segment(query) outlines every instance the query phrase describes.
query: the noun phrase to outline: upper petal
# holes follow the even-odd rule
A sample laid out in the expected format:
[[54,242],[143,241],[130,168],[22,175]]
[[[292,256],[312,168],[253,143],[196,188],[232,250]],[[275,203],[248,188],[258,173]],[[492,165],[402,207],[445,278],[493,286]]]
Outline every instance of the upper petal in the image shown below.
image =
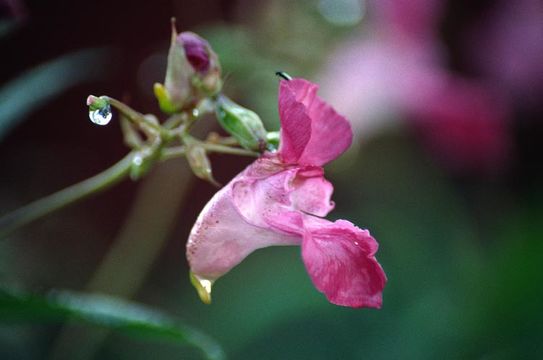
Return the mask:
[[303,79],[294,79],[290,81],[282,80],[280,84],[279,97],[279,110],[281,125],[281,136],[279,153],[285,163],[297,163],[303,165],[322,165],[336,158],[348,148],[352,142],[352,131],[349,122],[329,105],[316,95],[319,86]]
[[290,89],[290,81],[281,81],[279,93],[279,113],[281,126],[280,131],[280,142],[279,153],[284,163],[296,164],[301,156],[311,137],[311,120],[306,111],[306,106],[296,98],[297,93]]
[[374,256],[378,247],[377,243],[367,230],[362,230],[348,221],[340,220],[333,223],[329,221],[308,216],[305,220],[306,232],[303,239],[302,248],[302,257],[308,272],[316,288],[325,294],[329,301],[338,305],[353,307],[371,307],[380,308],[382,303],[382,292],[387,278]]

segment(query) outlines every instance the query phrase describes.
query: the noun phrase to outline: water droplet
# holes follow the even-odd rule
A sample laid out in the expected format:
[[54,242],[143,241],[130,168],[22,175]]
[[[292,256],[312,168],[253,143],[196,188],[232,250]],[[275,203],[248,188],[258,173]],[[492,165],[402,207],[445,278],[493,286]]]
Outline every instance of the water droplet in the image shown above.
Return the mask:
[[138,154],[135,154],[132,160],[132,163],[136,166],[141,166],[143,162],[143,157],[140,153],[136,153]]
[[102,108],[96,110],[90,111],[89,112],[89,117],[91,121],[95,124],[100,125],[106,125],[111,121],[112,117],[111,107],[108,103],[108,105]]
[[197,117],[201,114],[200,113],[199,109],[195,108],[192,111],[192,115],[193,117]]

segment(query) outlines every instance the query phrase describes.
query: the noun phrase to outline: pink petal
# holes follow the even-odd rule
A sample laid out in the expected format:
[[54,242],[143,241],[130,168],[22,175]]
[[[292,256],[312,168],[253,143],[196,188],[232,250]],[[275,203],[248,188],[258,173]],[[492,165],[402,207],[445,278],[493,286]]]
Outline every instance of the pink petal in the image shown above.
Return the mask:
[[320,166],[336,158],[348,148],[352,142],[352,130],[348,121],[316,95],[319,86],[302,79],[294,79],[290,81],[281,81],[279,95],[279,108],[282,132],[279,153],[286,163],[296,162],[302,165],[313,165]]
[[269,228],[256,226],[248,222],[242,217],[233,203],[232,194],[232,181],[214,196],[201,212],[191,232],[187,245],[187,257],[192,272],[199,277],[209,280],[215,280],[230,270],[256,249],[262,248],[273,245],[298,245],[301,241],[300,237],[277,232]]
[[374,256],[378,247],[377,243],[367,230],[363,230],[344,220],[339,220],[334,223],[322,219],[306,217],[306,235],[305,233],[302,245],[302,257],[308,272],[316,288],[325,294],[330,302],[339,305],[353,307],[369,307],[380,308],[382,303],[382,292],[387,278]]
[[279,92],[279,113],[281,125],[280,134],[280,145],[279,152],[284,163],[291,164],[296,164],[310,139],[311,133],[311,120],[306,112],[306,107],[296,99],[296,93],[290,90],[289,85],[290,81],[281,81]]
[[[288,216],[288,213],[293,210],[291,205],[290,194],[292,191],[292,182],[296,175],[298,170],[294,168],[283,170],[277,173],[264,178],[253,178],[247,174],[259,173],[258,167],[265,166],[266,161],[257,161],[250,166],[245,172],[238,176],[239,180],[234,182],[232,186],[232,198],[238,212],[243,217],[245,221],[253,225],[265,228],[273,227],[276,231],[280,231],[288,233],[301,234],[303,225],[300,215],[292,217]],[[269,220],[277,217],[281,217],[281,221],[273,222]]]
[[232,185],[232,195],[234,203],[238,211],[248,223],[263,227],[272,227],[277,230],[291,234],[303,234],[303,225],[299,211],[318,216],[325,216],[333,209],[334,205],[330,198],[333,192],[333,185],[323,178],[324,172],[321,167],[307,167],[289,166],[277,167],[273,157],[265,157],[258,160],[245,170]]
[[290,196],[291,201],[294,208],[303,212],[321,217],[326,216],[334,207],[334,203],[330,200],[333,192],[333,185],[323,177],[323,172],[322,168],[317,168],[321,171],[316,172],[314,169],[310,169],[299,171],[292,184],[295,189]]

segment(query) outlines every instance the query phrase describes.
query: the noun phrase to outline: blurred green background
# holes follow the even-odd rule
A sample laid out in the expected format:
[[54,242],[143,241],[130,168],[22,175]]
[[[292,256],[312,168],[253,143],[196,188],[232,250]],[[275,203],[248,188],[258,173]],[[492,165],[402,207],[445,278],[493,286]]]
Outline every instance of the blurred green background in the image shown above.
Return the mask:
[[[127,153],[117,121],[100,128],[89,122],[85,100],[88,94],[106,94],[123,100],[142,112],[159,113],[151,85],[163,79],[169,38],[169,17],[176,16],[179,30],[194,30],[208,39],[221,59],[225,81],[224,92],[241,104],[259,113],[269,129],[278,129],[276,69],[322,83],[321,95],[352,121],[356,136],[353,147],[341,158],[327,167],[327,177],[335,184],[333,219],[343,218],[370,230],[381,246],[377,256],[388,278],[382,310],[341,308],[330,304],[312,285],[300,258],[299,248],[281,247],[259,250],[215,284],[213,305],[202,305],[189,281],[184,246],[194,220],[217,189],[193,177],[183,159],[164,163],[138,184],[126,181],[111,190],[50,215],[0,241],[0,285],[39,295],[54,289],[109,294],[134,301],[166,313],[214,338],[230,359],[532,359],[543,358],[543,227],[542,104],[543,64],[543,6],[539,1],[351,0],[97,1],[92,4],[62,0],[46,1],[0,1],[0,215],[101,171]],[[127,329],[110,332],[81,323],[44,322],[41,316],[15,316],[4,301],[0,315],[0,359],[200,359],[203,354],[191,347],[149,336],[131,337]],[[212,157],[215,177],[224,185],[252,160],[223,155]],[[218,129],[211,118],[199,130]]]

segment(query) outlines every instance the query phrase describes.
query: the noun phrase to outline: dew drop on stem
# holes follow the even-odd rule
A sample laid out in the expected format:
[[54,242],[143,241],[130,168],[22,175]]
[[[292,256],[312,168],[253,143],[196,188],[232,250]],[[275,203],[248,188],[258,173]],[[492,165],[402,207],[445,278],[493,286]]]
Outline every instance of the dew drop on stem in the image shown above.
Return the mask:
[[111,121],[112,117],[111,107],[109,104],[99,109],[89,111],[89,117],[91,121],[95,124],[100,125],[106,125]]

